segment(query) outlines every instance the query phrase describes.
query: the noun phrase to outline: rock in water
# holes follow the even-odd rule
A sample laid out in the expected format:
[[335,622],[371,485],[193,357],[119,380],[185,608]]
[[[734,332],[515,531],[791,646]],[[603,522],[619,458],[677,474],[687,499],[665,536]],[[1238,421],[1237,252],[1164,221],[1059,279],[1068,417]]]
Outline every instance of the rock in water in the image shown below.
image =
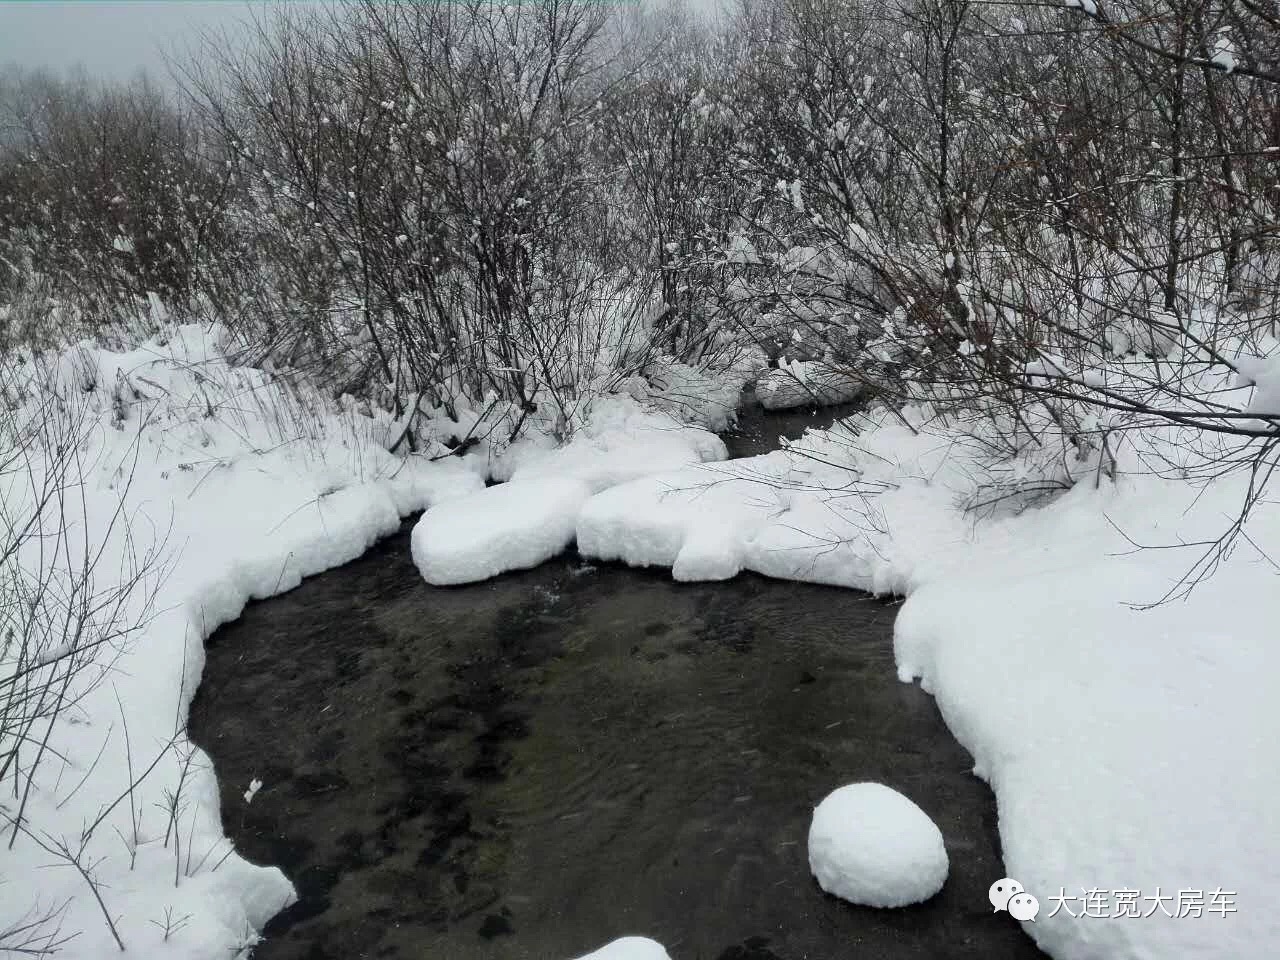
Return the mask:
[[841,787],[826,797],[815,810],[808,838],[809,859],[812,872],[824,891],[856,904],[877,907],[899,907],[928,900],[941,889],[948,875],[949,863],[941,832],[929,816],[907,797],[883,784],[867,782]]

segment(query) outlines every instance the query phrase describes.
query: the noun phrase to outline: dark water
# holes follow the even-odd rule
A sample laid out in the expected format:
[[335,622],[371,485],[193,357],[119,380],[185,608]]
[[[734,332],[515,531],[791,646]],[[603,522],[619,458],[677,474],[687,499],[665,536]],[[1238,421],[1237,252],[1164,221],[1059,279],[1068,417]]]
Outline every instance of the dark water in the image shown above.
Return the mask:
[[856,402],[834,405],[815,410],[801,408],[774,412],[766,411],[755,402],[752,394],[748,393],[739,414],[737,423],[733,431],[724,436],[731,457],[748,457],[770,452],[779,448],[781,438],[792,440],[800,439],[807,428],[827,428],[835,421],[863,409],[863,404]]
[[[727,584],[676,585],[666,572],[588,565],[572,555],[483,584],[442,590],[422,584],[409,558],[408,526],[363,557],[279,597],[251,605],[240,619],[211,636],[203,682],[190,717],[191,734],[215,759],[227,831],[249,860],[280,865],[297,886],[301,901],[270,924],[256,956],[265,960],[379,957],[433,960],[569,960],[624,934],[653,936],[678,960],[802,960],[806,958],[1015,958],[1041,956],[1007,915],[993,915],[985,894],[1001,875],[992,794],[970,773],[971,759],[949,736],[929,695],[896,680],[890,639],[895,606],[851,591],[741,577]],[[926,904],[899,910],[859,909],[824,895],[809,874],[805,841],[812,807],[834,787],[860,780],[879,780],[905,792],[939,823],[952,859],[944,892]],[[760,420],[763,444],[795,426],[787,417]],[[250,806],[239,796],[255,775],[265,784]]]

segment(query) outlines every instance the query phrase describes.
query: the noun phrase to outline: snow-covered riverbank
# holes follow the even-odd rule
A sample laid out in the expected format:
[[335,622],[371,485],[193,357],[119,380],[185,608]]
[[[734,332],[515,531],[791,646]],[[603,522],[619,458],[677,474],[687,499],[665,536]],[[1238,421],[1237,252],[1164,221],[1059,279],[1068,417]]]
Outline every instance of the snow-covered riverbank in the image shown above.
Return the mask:
[[[169,564],[129,597],[124,619],[136,624],[96,685],[53,721],[30,791],[0,800],[0,812],[23,827],[0,861],[6,888],[0,930],[52,917],[31,930],[70,957],[99,957],[118,951],[206,960],[245,948],[292,891],[279,870],[251,866],[227,851],[212,770],[180,731],[201,671],[204,638],[252,598],[269,596],[358,555],[410,512],[427,508],[413,544],[418,565],[435,582],[467,581],[537,562],[575,540],[584,555],[671,568],[677,580],[727,579],[742,570],[908,596],[895,632],[899,675],[922,680],[997,795],[1007,869],[1043,906],[1027,930],[1052,956],[1069,959],[1267,957],[1280,931],[1264,896],[1280,884],[1280,836],[1271,813],[1280,778],[1266,748],[1280,730],[1269,689],[1280,660],[1268,633],[1280,612],[1274,567],[1261,551],[1280,540],[1280,514],[1259,503],[1239,549],[1187,599],[1143,612],[1131,606],[1159,599],[1195,557],[1197,548],[1134,550],[1213,539],[1241,503],[1241,483],[1218,479],[1204,489],[1139,473],[1084,482],[1041,508],[1002,517],[969,512],[979,472],[965,434],[935,425],[926,410],[808,436],[791,450],[728,463],[718,438],[626,397],[610,398],[564,450],[533,442],[499,460],[387,454],[398,425],[349,405],[318,416],[316,398],[293,395],[261,372],[232,366],[222,357],[220,331],[189,327],[125,355],[85,349],[67,353],[53,374],[65,413],[84,406],[86,430],[67,517],[85,543],[107,538],[94,589],[106,590],[155,545]],[[4,496],[9,519],[34,510],[21,473],[10,472]],[[14,561],[27,573],[50,563],[33,540]],[[18,760],[27,771],[47,729],[41,721]],[[123,497],[124,524],[110,525]],[[486,475],[511,481],[485,489]]]
[[[73,680],[72,705],[39,718],[28,737],[49,739],[22,806],[7,787],[0,809],[9,832],[21,817],[17,839],[0,857],[5,890],[0,929],[12,931],[4,946],[59,947],[58,956],[91,958],[118,952],[198,958],[224,957],[252,944],[261,925],[292,898],[291,886],[278,869],[251,866],[230,851],[222,830],[214,771],[183,733],[187,707],[200,679],[204,638],[252,599],[291,589],[301,578],[346,562],[398,527],[401,515],[482,487],[482,477],[453,458],[437,463],[393,457],[384,450],[388,424],[351,412],[302,416],[296,401],[260,371],[233,367],[221,356],[220,331],[185,326],[164,342],[149,343],[125,355],[81,347],[63,355],[51,385],[64,399],[31,415],[66,417],[84,436],[75,470],[61,484],[67,494],[59,515],[42,517],[44,527],[76,527],[77,542],[103,546],[91,580],[94,595],[106,595],[144,566],[140,559],[153,552],[146,581],[128,593],[118,619],[129,631],[97,658],[106,671],[84,670]],[[6,523],[35,513],[27,474],[11,469],[5,476]],[[33,583],[54,564],[34,537],[24,544],[8,573]],[[35,747],[20,752],[25,792]],[[47,379],[34,373],[32,403]]]

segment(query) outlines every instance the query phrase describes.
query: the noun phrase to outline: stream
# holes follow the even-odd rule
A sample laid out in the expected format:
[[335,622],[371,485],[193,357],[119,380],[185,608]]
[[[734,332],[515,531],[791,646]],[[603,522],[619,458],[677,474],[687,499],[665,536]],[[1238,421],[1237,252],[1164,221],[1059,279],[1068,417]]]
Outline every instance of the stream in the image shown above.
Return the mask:
[[[1002,875],[993,797],[943,723],[931,696],[896,679],[891,639],[896,604],[847,590],[742,576],[726,583],[676,584],[667,571],[588,563],[571,553],[532,569],[466,587],[434,588],[422,582],[409,557],[410,520],[361,558],[247,609],[209,638],[202,684],[191,709],[189,733],[211,755],[219,777],[224,825],[242,856],[284,869],[300,899],[267,925],[258,960],[571,960],[625,934],[653,937],[677,960],[843,960],[847,958],[1043,958],[1008,914],[992,914],[987,888]],[[831,789],[860,780],[879,780],[905,793],[935,819],[945,838],[952,868],[944,891],[925,904],[893,911],[856,907],[823,894],[808,870],[806,839],[812,809]],[[728,443],[735,457],[764,452],[816,422],[810,413],[767,414],[749,407]],[[264,784],[250,805],[241,796],[254,776]]]

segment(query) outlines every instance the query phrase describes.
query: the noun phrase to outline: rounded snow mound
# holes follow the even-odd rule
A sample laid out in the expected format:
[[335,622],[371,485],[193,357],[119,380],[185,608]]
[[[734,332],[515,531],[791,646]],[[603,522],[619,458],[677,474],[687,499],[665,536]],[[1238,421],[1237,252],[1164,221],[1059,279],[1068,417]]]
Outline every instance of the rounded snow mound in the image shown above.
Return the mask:
[[883,908],[903,906],[928,900],[941,889],[948,875],[949,863],[941,832],[929,816],[907,797],[883,784],[866,782],[840,787],[825,798],[815,809],[808,839],[810,869],[824,891],[856,904]]
[[663,947],[653,940],[641,937],[624,937],[610,943],[586,956],[579,958],[579,960],[671,960]]

